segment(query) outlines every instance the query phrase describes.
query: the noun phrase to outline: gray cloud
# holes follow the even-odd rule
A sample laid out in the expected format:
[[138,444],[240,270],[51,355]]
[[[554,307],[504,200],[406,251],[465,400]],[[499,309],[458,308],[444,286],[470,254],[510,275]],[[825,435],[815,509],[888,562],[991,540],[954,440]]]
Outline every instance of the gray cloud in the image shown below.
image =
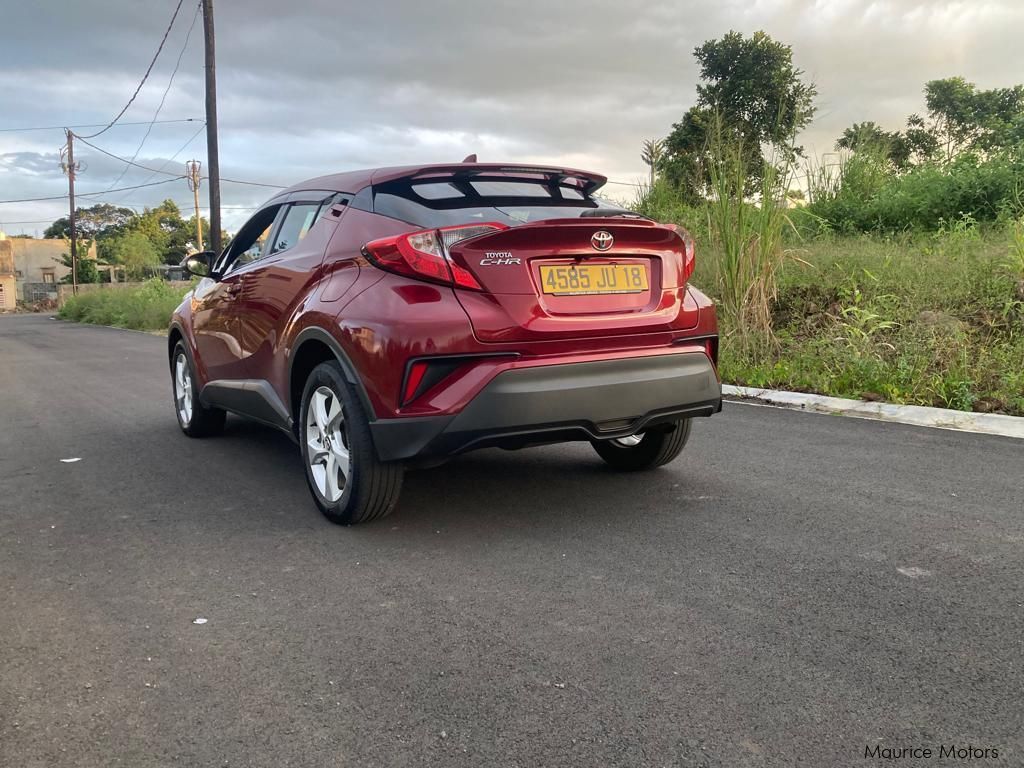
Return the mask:
[[[642,139],[665,135],[693,101],[696,71],[691,51],[699,43],[734,28],[747,33],[760,29],[793,46],[796,63],[819,85],[819,116],[802,141],[817,152],[829,151],[836,136],[854,120],[872,119],[896,129],[909,113],[923,111],[921,88],[928,79],[959,74],[989,87],[1022,79],[1018,32],[1024,25],[1024,6],[1015,0],[980,2],[823,0],[697,1],[652,0],[382,1],[298,0],[292,3],[218,0],[217,23],[222,166],[225,176],[284,184],[332,170],[394,163],[454,160],[476,150],[483,159],[554,161],[594,168],[626,182],[644,174],[637,152]],[[5,27],[16,31],[0,50],[0,89],[4,106],[1,126],[103,122],[118,111],[136,84],[173,9],[173,0],[135,3],[124,0],[97,0],[67,8],[53,0],[4,10]],[[0,133],[0,199],[62,193],[63,177],[44,168],[61,140],[60,131],[38,134]],[[202,117],[202,51],[198,24],[161,117]],[[152,79],[123,120],[149,120],[159,101],[196,5],[184,6]],[[138,160],[157,167],[174,154],[196,129],[189,125],[157,125]],[[121,171],[117,164],[84,147],[80,154],[90,165],[79,184],[85,190],[105,190]],[[113,200],[146,205],[168,196],[185,203],[190,197],[183,183],[112,195]],[[95,141],[114,153],[132,155],[146,126],[115,128]],[[226,205],[257,205],[268,190],[225,184]],[[0,206],[0,221],[39,218],[60,206]],[[177,172],[185,159],[205,156],[202,134],[167,167]],[[73,41],[53,44],[57,28],[77,30]],[[132,169],[120,184],[138,184],[151,174]],[[245,211],[231,209],[226,221],[237,225]]]

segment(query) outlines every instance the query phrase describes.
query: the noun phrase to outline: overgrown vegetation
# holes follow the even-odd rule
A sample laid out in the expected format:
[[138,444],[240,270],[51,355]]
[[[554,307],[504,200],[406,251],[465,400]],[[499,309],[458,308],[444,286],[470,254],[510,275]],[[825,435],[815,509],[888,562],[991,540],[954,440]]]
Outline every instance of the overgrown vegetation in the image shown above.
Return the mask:
[[641,158],[655,171],[634,207],[653,218],[687,226],[698,243],[696,283],[717,301],[722,332],[721,369],[723,380],[737,384],[1024,416],[1024,85],[983,90],[957,76],[925,84],[926,116],[910,115],[903,129],[888,130],[868,120],[846,129],[828,159],[804,158],[794,136],[812,118],[814,89],[792,64],[790,49],[759,33],[748,39],[732,32],[695,49],[703,82],[697,87],[697,101],[655,153],[646,144]]
[[[795,212],[773,207],[776,222],[769,226],[770,256],[760,263],[754,253],[738,266],[737,248],[717,234],[720,203],[689,208],[656,187],[638,203],[647,215],[688,226],[698,239],[697,271],[693,282],[718,300],[722,333],[721,372],[724,381],[742,385],[971,410],[1001,412],[1024,416],[1024,220],[982,225],[967,215],[940,225],[935,231],[844,235],[822,230],[812,237],[801,236],[786,224]],[[750,205],[743,223],[732,222],[729,233],[745,232],[748,248],[760,248],[758,212]],[[744,314],[763,312],[768,307],[768,327]],[[782,242],[770,240],[780,230]],[[739,296],[744,309],[734,309]],[[764,286],[775,283],[773,295]]]
[[864,233],[934,232],[953,229],[965,222],[1010,224],[1021,214],[1020,196],[1024,188],[1024,152],[1019,147],[1005,148],[986,156],[968,153],[959,156],[947,164],[925,163],[900,173],[890,166],[882,149],[864,150],[841,158],[829,165],[812,164],[808,179],[809,206],[795,217],[802,232],[809,236],[824,233]]
[[144,283],[138,288],[113,288],[97,290],[69,297],[59,311],[59,316],[65,320],[140,330],[167,330],[171,315],[180,303],[186,290],[172,285],[156,277]]

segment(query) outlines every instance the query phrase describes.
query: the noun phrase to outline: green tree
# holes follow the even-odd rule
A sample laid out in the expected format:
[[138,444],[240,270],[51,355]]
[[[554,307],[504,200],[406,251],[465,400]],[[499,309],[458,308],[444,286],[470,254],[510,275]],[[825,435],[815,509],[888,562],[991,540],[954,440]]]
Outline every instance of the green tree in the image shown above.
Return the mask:
[[937,140],[943,162],[949,162],[964,152],[976,152],[985,153],[1015,144],[1024,139],[1024,85],[982,90],[960,76],[928,81],[925,86],[925,98],[929,116],[932,122],[930,130]]
[[649,184],[653,188],[656,178],[656,171],[662,160],[664,153],[664,140],[658,139],[650,139],[644,141],[642,146],[641,159],[649,168]]
[[697,101],[667,137],[663,169],[667,177],[685,190],[688,198],[695,199],[703,196],[707,188],[708,145],[713,125],[720,125],[726,139],[742,146],[750,193],[757,188],[764,168],[763,146],[771,147],[787,160],[802,154],[802,147],[795,144],[795,136],[813,119],[816,87],[803,79],[804,72],[793,65],[791,47],[776,41],[760,30],[747,39],[740,32],[730,31],[722,39],[707,41],[694,50],[699,65],[701,81],[697,88]]
[[[187,220],[182,217],[180,209],[172,200],[166,200],[158,206],[146,209],[133,223],[132,230],[146,236],[155,247],[163,264],[178,264],[189,253],[196,249],[196,234],[194,217]],[[208,223],[203,219],[204,233],[209,231]]]
[[128,278],[135,280],[145,277],[149,270],[161,264],[160,250],[147,235],[140,231],[130,231],[117,236],[113,241],[111,245],[112,262],[124,267]]
[[[106,203],[100,203],[87,208],[76,208],[76,231],[80,239],[95,242],[97,250],[97,256],[101,262],[110,261],[109,245],[114,238],[128,229],[136,218],[135,212],[128,208],[119,207]],[[44,231],[44,238],[61,238],[68,239],[70,235],[70,225],[68,216],[57,220]]]
[[[77,272],[78,283],[96,283],[101,282],[101,276],[97,267],[97,260],[80,255],[78,259]],[[67,284],[73,283],[73,263],[69,252],[61,254],[60,258],[54,260],[66,267],[69,271],[60,281]],[[91,245],[90,241],[86,240],[80,243],[80,254],[87,253]]]
[[936,151],[936,142],[934,137],[923,125],[923,121],[915,114],[908,119],[908,126],[906,132],[894,131],[886,131],[872,121],[854,124],[845,130],[835,143],[836,150],[848,150],[855,153],[869,153],[879,156],[889,163],[894,171],[905,171],[914,164],[929,159]]
[[[130,209],[116,206],[106,203],[100,203],[88,208],[76,208],[76,233],[82,238],[97,241],[117,234],[125,229],[137,215]],[[70,238],[70,224],[68,216],[55,221],[44,232],[44,238]]]

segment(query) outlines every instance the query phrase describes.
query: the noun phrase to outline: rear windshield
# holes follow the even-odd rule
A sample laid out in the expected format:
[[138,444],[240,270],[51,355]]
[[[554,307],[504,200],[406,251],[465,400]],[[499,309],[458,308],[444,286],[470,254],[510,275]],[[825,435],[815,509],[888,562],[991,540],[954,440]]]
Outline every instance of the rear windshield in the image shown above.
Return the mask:
[[597,209],[606,215],[630,214],[620,206],[584,193],[578,187],[530,180],[508,179],[495,180],[463,179],[417,181],[403,179],[373,186],[373,212],[423,227],[440,227],[480,221],[493,221],[513,225],[555,218],[575,218]]

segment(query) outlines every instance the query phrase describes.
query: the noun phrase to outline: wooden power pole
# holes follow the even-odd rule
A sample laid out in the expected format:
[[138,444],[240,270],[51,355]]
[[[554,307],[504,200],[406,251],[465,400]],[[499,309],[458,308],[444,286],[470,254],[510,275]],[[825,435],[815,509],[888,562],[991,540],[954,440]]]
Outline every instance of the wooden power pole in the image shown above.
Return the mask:
[[201,163],[194,159],[186,163],[187,176],[190,189],[193,190],[196,224],[197,247],[200,252],[204,250],[203,238],[199,202],[199,190],[201,179]]
[[75,176],[78,169],[74,159],[73,134],[70,129],[66,129],[66,147],[64,148],[65,160],[62,164],[68,177],[69,185],[69,228],[72,269],[72,277],[73,293],[78,294],[78,275],[77,236],[75,202]]
[[216,87],[215,46],[213,0],[202,0],[205,48],[205,94],[207,147],[209,180],[210,220],[210,233],[211,249],[217,254],[221,253],[222,245],[220,198],[220,186]]

